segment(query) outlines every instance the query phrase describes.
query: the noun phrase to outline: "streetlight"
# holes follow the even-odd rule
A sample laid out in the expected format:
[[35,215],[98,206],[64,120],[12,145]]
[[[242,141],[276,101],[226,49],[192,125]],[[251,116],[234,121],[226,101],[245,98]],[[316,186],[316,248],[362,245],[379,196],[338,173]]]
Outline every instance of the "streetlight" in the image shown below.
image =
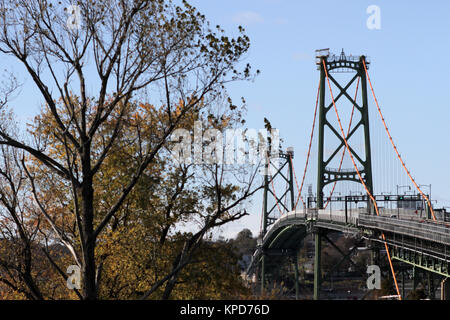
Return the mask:
[[[330,194],[329,205],[330,203],[330,221],[332,221],[332,201],[333,203],[332,198]],[[342,195],[341,192],[334,192],[340,196]],[[337,197],[337,203],[340,199],[340,197]]]
[[419,188],[423,186],[430,188],[429,189],[429,200],[431,200],[431,184],[427,185],[422,185],[422,184],[418,186]]
[[450,208],[450,207],[443,207],[443,218],[444,222],[448,221],[446,219],[447,214],[447,210],[445,209],[449,208]]
[[401,186],[397,185],[397,195],[399,195],[399,189],[404,188],[406,188],[407,187],[410,192],[411,190],[411,186],[405,185],[407,186]]
[[[432,207],[431,198],[431,184],[427,185],[423,185],[421,184],[417,186],[419,187],[419,188],[423,186],[428,187],[429,189],[429,196],[430,204]],[[425,199],[423,199],[422,204],[422,205],[425,209],[426,202],[425,204]]]
[[[405,186],[401,186],[397,185],[397,196],[399,196],[399,190],[402,188],[408,188],[408,191],[411,191],[411,186],[407,185]],[[400,214],[399,200],[397,197],[397,211],[398,219]],[[402,198],[401,200],[403,200]]]
[[[384,209],[389,210],[387,209],[392,209],[392,205],[389,200],[390,200],[390,197],[391,193],[389,192],[381,192],[381,197],[382,195],[384,199],[383,204],[384,202]],[[387,204],[386,202],[387,200]]]

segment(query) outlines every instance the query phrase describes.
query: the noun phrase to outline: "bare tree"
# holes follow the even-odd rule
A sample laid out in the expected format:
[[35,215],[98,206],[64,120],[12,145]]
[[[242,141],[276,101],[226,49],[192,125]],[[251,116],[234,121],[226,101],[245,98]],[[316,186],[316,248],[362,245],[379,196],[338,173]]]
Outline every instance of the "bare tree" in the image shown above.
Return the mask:
[[[197,249],[199,249],[206,234],[216,228],[240,219],[248,214],[245,208],[245,206],[254,194],[262,188],[262,184],[259,180],[258,171],[258,166],[245,169],[241,167],[233,167],[228,169],[226,165],[218,164],[205,165],[205,163],[200,170],[202,174],[196,175],[196,179],[200,181],[200,193],[205,196],[198,207],[199,211],[195,212],[199,227],[197,231],[185,241],[182,251],[176,257],[173,262],[171,271],[161,281],[156,283],[142,298],[146,298],[152,293],[161,285],[165,283],[165,288],[161,299],[169,299],[172,292],[175,287],[177,278],[180,271],[192,261]],[[246,176],[246,180],[242,180],[242,176]]]
[[[0,52],[14,58],[23,66],[38,89],[54,126],[50,133],[35,134],[29,139],[21,139],[0,127],[0,143],[26,152],[32,159],[52,172],[54,178],[63,181],[73,189],[70,197],[75,217],[75,229],[61,225],[46,205],[34,172],[23,162],[35,200],[43,216],[52,228],[57,239],[67,247],[82,270],[83,280],[82,298],[96,300],[101,269],[96,263],[95,252],[97,238],[117,213],[146,170],[167,142],[168,138],[187,112],[204,108],[213,102],[217,94],[223,91],[225,82],[250,78],[250,66],[244,66],[242,72],[236,69],[243,54],[249,49],[249,39],[242,33],[238,38],[227,38],[219,26],[213,32],[203,16],[185,2],[179,7],[169,1],[155,0],[106,0],[77,2],[76,8],[69,1],[29,0],[0,0]],[[133,99],[144,90],[151,93],[154,100],[163,102],[162,109],[169,119],[165,128],[160,128],[151,139],[142,143],[142,153],[132,175],[117,200],[99,220],[94,203],[94,180],[115,143],[124,125],[123,120]],[[51,153],[44,136],[60,142],[64,147],[64,157],[60,158]],[[116,121],[111,135],[100,137],[106,123],[110,123],[113,117]],[[190,251],[204,231],[185,246]],[[101,150],[93,150],[93,143],[99,140],[103,141]],[[185,263],[185,251],[176,265],[175,270]],[[213,217],[206,224],[218,225]],[[217,209],[217,213],[228,211],[226,207]],[[176,110],[176,105],[183,106]]]
[[0,145],[0,156],[1,160],[0,167],[0,231],[3,249],[0,256],[0,281],[8,286],[15,291],[22,293],[29,298],[34,299],[42,299],[43,296],[32,274],[33,262],[33,254],[35,241],[39,228],[39,219],[31,219],[29,214],[31,205],[27,199],[27,194],[26,177],[21,167],[20,161],[22,154],[17,150],[5,145]]

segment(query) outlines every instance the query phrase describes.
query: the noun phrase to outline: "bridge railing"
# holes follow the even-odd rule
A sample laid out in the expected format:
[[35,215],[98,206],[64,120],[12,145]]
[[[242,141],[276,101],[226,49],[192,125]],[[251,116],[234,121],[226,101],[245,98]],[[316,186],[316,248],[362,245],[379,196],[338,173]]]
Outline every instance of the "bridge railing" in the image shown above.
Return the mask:
[[361,208],[349,210],[345,214],[345,210],[330,210],[311,208],[306,209],[294,211],[287,213],[283,215],[272,224],[266,235],[270,234],[271,230],[275,230],[281,226],[286,225],[287,220],[292,221],[299,219],[301,220],[316,221],[323,221],[342,224],[350,224],[356,226],[358,225],[358,221],[360,213],[367,213],[367,208]]
[[271,235],[272,231],[277,229],[282,226],[288,223],[288,220],[291,221],[299,220],[303,222],[305,220],[310,219],[315,216],[314,212],[310,211],[312,209],[309,209],[305,210],[297,210],[289,212],[284,214],[275,221],[270,227],[266,233],[264,237],[263,241]]
[[357,209],[347,210],[347,212],[344,210],[319,210],[318,219],[320,221],[328,221],[333,223],[337,223],[357,226],[358,224],[359,215],[362,213],[367,213],[367,208],[359,208]]
[[359,218],[359,226],[374,228],[382,230],[415,237],[445,244],[450,244],[450,226],[440,225],[425,221],[404,220],[393,218],[361,214]]

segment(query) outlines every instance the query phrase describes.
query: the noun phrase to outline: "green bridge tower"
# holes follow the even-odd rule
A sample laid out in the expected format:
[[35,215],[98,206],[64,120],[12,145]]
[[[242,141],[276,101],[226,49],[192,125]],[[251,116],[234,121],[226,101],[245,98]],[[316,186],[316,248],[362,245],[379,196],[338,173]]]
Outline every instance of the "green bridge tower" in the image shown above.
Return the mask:
[[[333,109],[333,102],[330,97],[329,101],[326,101],[327,80],[324,65],[325,64],[328,77],[331,81],[340,91],[335,97],[335,104],[343,97],[347,98],[361,115],[360,121],[353,126],[346,138],[351,152],[354,158],[361,165],[358,169],[369,191],[373,194],[371,154],[370,141],[366,75],[363,63],[365,61],[367,68],[369,64],[366,60],[365,56],[356,57],[350,56],[346,56],[343,50],[340,56],[330,56],[328,50],[316,50],[316,63],[320,71],[319,121],[318,132],[318,165],[317,188],[317,209],[323,209],[324,203],[324,195],[323,191],[326,185],[339,181],[352,181],[357,183],[361,183],[356,170],[343,170],[331,169],[328,166],[336,156],[342,154],[338,151],[344,150],[346,147],[339,127],[334,127],[327,117],[328,113]],[[324,159],[325,142],[324,140],[326,128],[339,139],[340,143],[332,152],[330,158]],[[365,156],[360,156],[351,145],[350,138],[361,130],[363,130],[365,146]],[[362,104],[360,105],[346,92],[350,87],[359,77],[362,97]],[[348,83],[341,85],[330,73],[356,72]]]
[[[316,209],[324,209],[324,189],[326,185],[340,181],[352,181],[357,183],[361,183],[357,171],[353,169],[349,170],[331,169],[328,166],[332,161],[341,155],[342,150],[346,150],[346,146],[339,127],[333,126],[332,122],[327,118],[329,112],[334,108],[331,96],[326,102],[326,92],[328,84],[326,79],[327,75],[329,79],[340,91],[335,97],[334,102],[337,104],[339,100],[343,97],[347,98],[351,103],[356,111],[360,113],[360,120],[351,129],[346,137],[350,151],[357,162],[358,169],[365,184],[371,194],[373,194],[373,189],[369,121],[366,74],[364,67],[363,61],[369,66],[365,56],[356,57],[350,56],[346,56],[343,50],[340,56],[330,56],[328,49],[316,50],[316,63],[320,71],[319,106],[318,143],[318,157],[317,188]],[[314,299],[318,300],[320,296],[320,291],[322,278],[321,269],[321,247],[323,236],[323,230],[319,228],[314,230],[315,242],[314,283]],[[324,154],[325,146],[325,133],[326,127],[340,141],[339,145],[334,149],[331,150],[331,156],[326,159]],[[355,134],[363,130],[365,155],[363,156],[357,153],[349,141]],[[359,79],[362,102],[360,106],[355,99],[346,92],[357,79]],[[346,84],[339,83],[331,73],[344,73],[356,73]],[[369,202],[367,208],[370,210]]]

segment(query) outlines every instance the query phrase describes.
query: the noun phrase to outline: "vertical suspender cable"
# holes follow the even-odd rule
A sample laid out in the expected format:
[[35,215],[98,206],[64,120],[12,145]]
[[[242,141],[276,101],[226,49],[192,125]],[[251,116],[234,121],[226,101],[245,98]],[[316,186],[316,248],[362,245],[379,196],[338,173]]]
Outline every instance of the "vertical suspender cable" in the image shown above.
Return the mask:
[[318,91],[317,93],[316,104],[315,108],[313,121],[311,133],[306,162],[303,174],[303,176],[296,202],[294,208],[296,208],[299,200],[301,199],[303,206],[306,207],[305,203],[302,198],[301,195],[302,190],[304,183],[309,161],[311,149],[315,126],[317,113],[319,96],[320,90],[320,80],[319,82]]
[[[292,159],[292,158],[289,154],[289,161],[290,159],[293,174],[296,185],[297,191],[299,191],[300,190],[297,178],[295,173],[294,166]],[[296,206],[297,202],[294,207],[294,210],[296,210]],[[297,201],[298,203],[298,198]],[[300,194],[299,196],[301,196]]]
[[371,81],[364,61],[363,59],[363,63],[364,67],[374,99],[380,116],[391,143],[393,147],[395,152],[403,167],[408,176],[416,188],[422,196],[426,201],[430,209],[432,216],[433,220],[436,221],[436,218],[431,203],[429,199],[422,191],[416,183],[406,166],[401,156],[400,155],[396,146],[389,131],[382,113],[375,95]]

